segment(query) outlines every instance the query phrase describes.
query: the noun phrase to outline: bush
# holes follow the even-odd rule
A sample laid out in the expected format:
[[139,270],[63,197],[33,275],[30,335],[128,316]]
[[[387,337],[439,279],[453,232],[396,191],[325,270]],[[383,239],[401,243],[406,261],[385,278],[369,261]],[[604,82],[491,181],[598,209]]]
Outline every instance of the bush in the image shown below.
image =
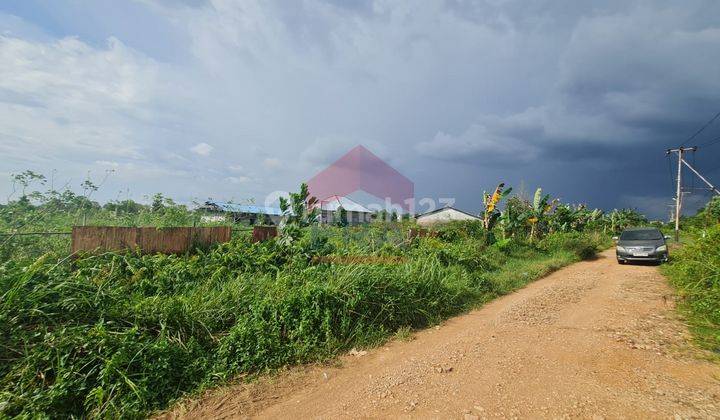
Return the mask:
[[460,239],[467,239],[471,238],[477,240],[484,241],[486,237],[486,231],[481,221],[471,220],[473,221],[455,221],[441,225],[437,229],[437,236],[446,241],[454,241]]
[[716,223],[720,223],[720,197],[713,197],[710,202],[706,206],[705,210],[710,220]]
[[671,263],[664,267],[664,271],[669,277],[672,283],[677,289],[682,301],[681,306],[698,335],[701,342],[716,352],[720,352],[720,224],[708,229],[704,236],[700,236],[684,246],[672,255]]
[[[71,262],[64,255],[48,254],[34,260],[10,260],[0,266],[0,416],[42,416],[140,417],[153,410],[164,408],[176,398],[244,372],[260,372],[286,365],[326,358],[353,346],[376,344],[401,328],[423,328],[531,281],[556,266],[570,262],[565,249],[574,249],[585,243],[583,235],[554,235],[543,241],[543,248],[517,240],[489,247],[471,226],[452,228],[453,235],[406,241],[401,229],[376,225],[365,228],[304,228],[298,238],[284,247],[279,240],[252,244],[243,237],[191,256],[119,254],[115,253],[81,257]],[[342,255],[400,255],[405,263],[315,264],[312,255]]]
[[591,236],[577,232],[571,232],[569,233],[555,233],[547,235],[540,243],[539,246],[546,250],[559,249],[571,252],[581,259],[584,260],[594,257],[599,249],[599,245]]

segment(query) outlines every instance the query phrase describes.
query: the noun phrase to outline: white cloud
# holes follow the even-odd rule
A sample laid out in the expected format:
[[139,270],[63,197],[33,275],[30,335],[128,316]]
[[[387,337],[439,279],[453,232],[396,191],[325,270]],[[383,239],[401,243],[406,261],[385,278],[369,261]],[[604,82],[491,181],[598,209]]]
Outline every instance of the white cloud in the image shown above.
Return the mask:
[[153,116],[148,107],[157,83],[157,64],[124,46],[120,41],[111,38],[104,49],[96,49],[75,38],[66,38],[55,41],[35,42],[9,37],[0,37],[0,144],[0,150],[6,159],[41,162],[94,159],[101,157],[141,158],[143,146],[138,141],[138,123],[142,124]]
[[241,176],[237,177],[231,176],[233,177],[226,177],[224,180],[233,184],[243,184],[251,181],[251,178],[245,176]]
[[280,167],[281,167],[282,163],[279,158],[266,158],[263,160],[263,164],[266,168],[271,169],[276,169]]
[[203,156],[209,156],[212,151],[214,150],[213,146],[210,145],[204,142],[201,142],[190,148],[190,152],[191,151],[196,154]]
[[120,166],[121,165],[117,162],[113,161],[99,160],[100,161],[95,161],[95,164],[102,166],[106,166],[116,168]]
[[[0,157],[0,169],[12,172],[31,169],[48,174],[55,168],[59,178],[76,188],[89,170],[100,178],[106,169],[116,170],[96,197],[114,198],[115,191],[129,189],[144,194],[160,191],[186,200],[211,189],[222,190],[221,180],[224,174],[212,176],[207,168],[192,162],[175,151],[190,148],[192,136],[185,133],[191,124],[185,114],[194,112],[186,90],[178,89],[188,79],[175,68],[166,66],[128,47],[117,39],[110,38],[104,46],[96,47],[75,38],[30,40],[0,35]],[[209,153],[208,146],[199,145],[198,152]],[[0,191],[9,188],[0,179]]]

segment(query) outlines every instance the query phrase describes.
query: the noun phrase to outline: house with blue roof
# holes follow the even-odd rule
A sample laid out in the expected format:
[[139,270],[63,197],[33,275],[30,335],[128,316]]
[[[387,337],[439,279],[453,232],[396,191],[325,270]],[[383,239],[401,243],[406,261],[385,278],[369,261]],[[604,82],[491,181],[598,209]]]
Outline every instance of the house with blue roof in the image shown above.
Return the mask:
[[201,217],[203,221],[230,221],[234,223],[241,223],[246,222],[251,225],[255,225],[259,221],[263,224],[274,225],[278,225],[282,216],[282,212],[280,208],[264,206],[246,205],[220,201],[207,201],[199,208],[206,213]]
[[[206,213],[200,217],[204,222],[216,222],[229,221],[235,223],[241,223],[245,222],[251,225],[259,223],[278,226],[282,217],[282,212],[280,208],[264,206],[246,205],[220,201],[207,201],[199,208]],[[331,224],[338,220],[340,208],[345,211],[347,224],[354,225],[368,223],[372,220],[373,212],[362,205],[346,197],[335,195],[322,200],[318,200],[315,208],[318,212],[318,221],[323,224]]]

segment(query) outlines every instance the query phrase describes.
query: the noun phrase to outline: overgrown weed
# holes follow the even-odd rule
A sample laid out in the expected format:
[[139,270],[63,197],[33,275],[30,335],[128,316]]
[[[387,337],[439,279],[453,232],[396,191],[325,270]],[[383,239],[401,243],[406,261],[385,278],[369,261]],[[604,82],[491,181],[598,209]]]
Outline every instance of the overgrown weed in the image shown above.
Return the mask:
[[[326,360],[353,347],[371,347],[392,338],[408,339],[413,333],[517,288],[554,269],[586,256],[585,250],[598,248],[588,235],[575,235],[541,244],[515,240],[501,245],[489,245],[474,225],[464,231],[457,225],[449,237],[407,239],[402,226],[373,224],[364,230],[320,227],[306,229],[303,238],[283,247],[276,241],[254,244],[239,238],[215,248],[188,256],[105,253],[97,256],[82,256],[71,263],[63,254],[49,253],[35,259],[13,260],[0,264],[0,411],[5,416],[110,417],[139,417],[163,408],[184,395],[230,380],[240,374],[260,374],[288,365]],[[401,255],[407,260],[401,264],[348,264],[312,263],[316,255]]]

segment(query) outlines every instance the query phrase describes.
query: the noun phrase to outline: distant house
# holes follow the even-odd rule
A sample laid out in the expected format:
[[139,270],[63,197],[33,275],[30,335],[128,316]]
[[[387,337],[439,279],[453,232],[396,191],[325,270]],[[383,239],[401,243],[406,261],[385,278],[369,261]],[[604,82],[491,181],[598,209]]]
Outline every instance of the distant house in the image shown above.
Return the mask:
[[221,221],[225,220],[237,223],[247,222],[249,224],[254,225],[259,221],[264,224],[278,225],[282,215],[282,211],[278,208],[262,206],[248,205],[244,205],[219,201],[207,201],[199,208],[205,212],[201,217],[201,221],[210,222]]
[[346,197],[334,195],[318,201],[317,207],[319,211],[319,222],[327,224],[339,221],[340,213],[340,208],[343,208],[346,212],[347,221],[349,225],[356,225],[370,222],[373,212],[360,204]]
[[421,226],[429,226],[437,224],[447,223],[453,221],[464,221],[481,220],[479,217],[452,207],[446,207],[428,212],[421,215],[416,218],[416,223]]

